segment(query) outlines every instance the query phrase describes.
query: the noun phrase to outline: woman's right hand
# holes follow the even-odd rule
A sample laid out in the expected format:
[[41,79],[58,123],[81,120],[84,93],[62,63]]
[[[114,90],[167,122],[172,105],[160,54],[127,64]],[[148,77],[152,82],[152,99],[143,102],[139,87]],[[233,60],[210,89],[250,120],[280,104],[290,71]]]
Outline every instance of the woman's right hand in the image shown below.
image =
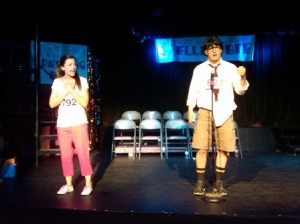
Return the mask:
[[66,91],[70,93],[72,90],[73,92],[73,90],[75,86],[75,80],[74,82],[70,81],[66,81],[64,86],[65,86]]

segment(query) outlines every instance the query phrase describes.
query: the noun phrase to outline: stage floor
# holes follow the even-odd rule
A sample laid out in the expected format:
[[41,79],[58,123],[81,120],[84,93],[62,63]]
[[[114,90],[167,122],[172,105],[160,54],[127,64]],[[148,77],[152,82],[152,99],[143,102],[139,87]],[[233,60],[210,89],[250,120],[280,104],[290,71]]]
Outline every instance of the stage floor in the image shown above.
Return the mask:
[[[172,223],[199,223],[199,221],[207,221],[215,223],[300,223],[300,155],[293,156],[280,152],[243,152],[244,159],[229,157],[228,168],[224,177],[224,184],[228,191],[228,195],[223,202],[208,202],[203,200],[203,196],[196,196],[192,194],[195,181],[195,160],[186,160],[183,155],[169,155],[169,159],[160,159],[159,154],[143,154],[140,160],[131,158],[126,155],[119,155],[111,161],[109,150],[91,152],[94,175],[93,182],[95,191],[89,196],[80,196],[84,181],[80,175],[77,158],[75,168],[74,192],[66,195],[56,195],[57,190],[64,182],[61,171],[60,156],[54,156],[42,157],[37,167],[33,167],[14,178],[7,178],[0,185],[0,223],[44,224],[73,223]],[[211,156],[208,156],[207,178],[210,182],[212,170],[211,161]],[[212,190],[208,183],[208,192]]]

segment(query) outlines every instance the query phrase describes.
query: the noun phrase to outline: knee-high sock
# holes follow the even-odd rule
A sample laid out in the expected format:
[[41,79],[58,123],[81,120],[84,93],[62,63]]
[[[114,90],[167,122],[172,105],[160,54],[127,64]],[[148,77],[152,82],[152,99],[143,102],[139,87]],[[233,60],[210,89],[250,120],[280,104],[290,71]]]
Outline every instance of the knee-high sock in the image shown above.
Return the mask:
[[203,181],[204,179],[205,172],[205,168],[196,168],[197,180],[199,181]]

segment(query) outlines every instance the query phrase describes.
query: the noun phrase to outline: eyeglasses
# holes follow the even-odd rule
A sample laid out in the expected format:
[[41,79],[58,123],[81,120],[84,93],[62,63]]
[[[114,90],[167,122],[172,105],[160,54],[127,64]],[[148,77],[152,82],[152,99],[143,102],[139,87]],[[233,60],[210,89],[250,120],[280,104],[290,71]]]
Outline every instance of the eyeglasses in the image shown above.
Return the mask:
[[213,46],[209,46],[207,49],[207,50],[211,50],[209,51],[216,49],[218,50],[221,49],[220,46],[216,45],[211,45]]

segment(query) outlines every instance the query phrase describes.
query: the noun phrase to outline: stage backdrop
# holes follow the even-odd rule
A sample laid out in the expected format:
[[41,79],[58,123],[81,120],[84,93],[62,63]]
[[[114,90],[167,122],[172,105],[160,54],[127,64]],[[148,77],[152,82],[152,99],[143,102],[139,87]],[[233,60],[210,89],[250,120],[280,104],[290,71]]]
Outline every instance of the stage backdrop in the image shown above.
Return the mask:
[[[87,45],[69,44],[64,43],[46,42],[40,42],[40,72],[39,70],[40,78],[40,84],[52,84],[53,80],[55,77],[55,72],[56,66],[59,61],[60,57],[65,54],[71,54],[75,56],[77,63],[78,74],[86,78],[88,73],[87,68]],[[35,42],[31,40],[31,58],[33,58],[34,52],[34,46]],[[31,60],[31,67],[35,67],[33,66],[34,60]]]

